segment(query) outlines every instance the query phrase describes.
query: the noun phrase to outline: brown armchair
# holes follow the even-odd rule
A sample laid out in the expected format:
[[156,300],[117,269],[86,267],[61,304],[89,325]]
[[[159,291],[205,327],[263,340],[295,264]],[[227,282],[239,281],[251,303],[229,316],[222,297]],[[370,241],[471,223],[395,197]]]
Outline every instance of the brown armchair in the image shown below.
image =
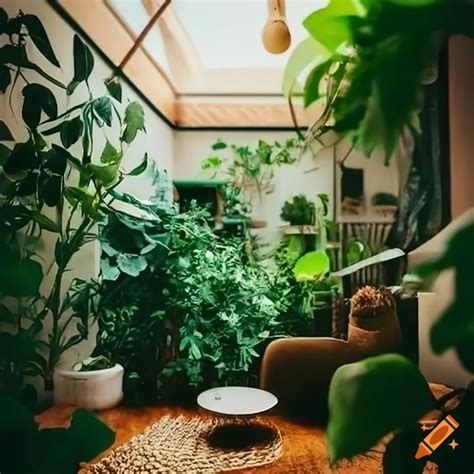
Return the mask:
[[327,406],[329,385],[334,372],[342,365],[355,362],[369,356],[389,352],[395,352],[399,350],[401,342],[401,335],[398,319],[395,313],[395,303],[389,291],[384,288],[376,289],[367,287],[358,291],[351,300],[351,314],[349,320],[348,337],[347,341],[330,338],[304,337],[293,337],[274,341],[267,348],[264,355],[261,372],[261,387],[275,394],[279,400],[279,407],[287,413],[325,420],[328,412]]

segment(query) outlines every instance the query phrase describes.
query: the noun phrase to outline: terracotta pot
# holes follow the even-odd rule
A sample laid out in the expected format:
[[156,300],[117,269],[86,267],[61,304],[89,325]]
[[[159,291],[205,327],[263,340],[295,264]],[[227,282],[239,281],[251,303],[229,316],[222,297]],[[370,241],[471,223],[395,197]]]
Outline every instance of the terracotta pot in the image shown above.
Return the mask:
[[101,410],[111,408],[119,404],[123,397],[123,392],[122,388],[124,369],[121,365],[115,363],[115,366],[106,369],[80,372],[72,370],[56,369],[54,373],[54,401],[55,405],[72,405],[93,410]]

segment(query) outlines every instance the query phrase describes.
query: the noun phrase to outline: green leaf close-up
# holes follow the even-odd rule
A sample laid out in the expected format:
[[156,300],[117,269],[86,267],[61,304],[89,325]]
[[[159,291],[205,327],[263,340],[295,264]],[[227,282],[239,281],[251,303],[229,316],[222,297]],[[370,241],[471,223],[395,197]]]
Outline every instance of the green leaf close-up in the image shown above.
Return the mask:
[[136,137],[138,131],[146,131],[145,127],[144,116],[144,111],[141,105],[137,102],[130,102],[126,108],[124,121],[125,127],[122,137],[122,141],[128,144],[132,143]]
[[73,78],[67,87],[68,96],[72,94],[81,82],[87,82],[94,68],[94,58],[89,48],[80,38],[77,34],[74,36],[73,45],[74,73]]
[[145,153],[142,162],[130,171],[126,173],[123,173],[129,176],[138,176],[142,174],[147,168],[148,164],[148,155],[149,154]]
[[341,45],[352,40],[349,17],[361,15],[363,11],[357,0],[331,0],[327,6],[316,11],[311,14],[304,20],[303,24],[310,34],[319,42],[330,51],[334,52]]
[[45,58],[56,67],[60,67],[60,64],[54,52],[47,34],[41,22],[37,16],[30,14],[26,14],[21,17],[21,21],[25,26],[32,41]]
[[5,93],[11,82],[11,78],[10,71],[8,67],[4,65],[0,65],[0,93]]
[[120,163],[110,163],[112,164],[100,165],[90,164],[89,168],[93,176],[97,181],[101,185],[107,188],[112,186],[116,184],[119,179],[120,175]]
[[43,112],[51,119],[57,118],[58,112],[58,105],[55,97],[51,90],[40,84],[32,83],[25,86],[22,91],[24,99],[22,111],[22,116],[25,123],[31,130],[36,130],[41,120],[41,113]]
[[294,273],[297,280],[298,281],[314,280],[319,278],[329,271],[330,267],[330,260],[325,251],[314,251],[304,254],[296,263],[294,269]]
[[0,459],[0,472],[20,474],[74,474],[78,472],[80,463],[89,461],[112,445],[115,440],[115,433],[101,421],[91,412],[81,409],[74,410],[69,428],[49,428],[40,430],[38,425],[35,421],[32,413],[16,400],[0,393],[0,440],[2,447],[2,455]]
[[83,133],[84,125],[80,117],[75,118],[70,120],[66,120],[61,124],[60,131],[60,138],[62,143],[65,148],[69,148],[78,141],[81,137]]
[[105,164],[113,164],[120,163],[120,162],[122,158],[122,153],[118,150],[108,141],[107,141],[105,146],[101,154],[100,161]]
[[119,102],[122,102],[122,88],[120,83],[118,79],[114,77],[114,79],[110,81],[106,81],[105,85],[109,93],[113,98]]
[[14,139],[8,127],[4,121],[0,120],[0,141],[13,141]]
[[41,265],[37,262],[29,258],[22,258],[11,248],[5,242],[0,242],[0,260],[2,264],[0,267],[0,293],[10,296],[17,297],[21,297],[36,296],[43,279],[43,273]]
[[416,423],[424,415],[435,407],[435,401],[427,382],[416,366],[403,356],[396,354],[387,354],[368,358],[359,362],[342,366],[335,373],[330,384],[329,399],[330,417],[327,432],[330,458],[333,463],[342,458],[349,458],[356,454],[369,450],[385,435],[397,430]]

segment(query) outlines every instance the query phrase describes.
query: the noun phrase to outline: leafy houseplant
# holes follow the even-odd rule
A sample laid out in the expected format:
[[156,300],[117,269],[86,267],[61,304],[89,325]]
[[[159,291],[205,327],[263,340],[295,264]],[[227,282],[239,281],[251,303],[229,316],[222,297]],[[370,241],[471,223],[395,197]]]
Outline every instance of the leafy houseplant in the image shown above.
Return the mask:
[[177,367],[185,370],[192,384],[208,386],[215,384],[249,383],[248,376],[249,372],[259,356],[262,344],[271,337],[286,331],[280,323],[278,318],[285,306],[278,293],[274,291],[271,277],[261,265],[248,261],[241,241],[228,239],[224,242],[219,239],[212,239],[212,245],[195,249],[189,254],[183,254],[173,261],[168,272],[174,283],[170,289],[170,305],[179,318],[180,335],[179,356],[176,362]]
[[[294,153],[298,145],[297,139],[289,139],[283,144],[278,142],[270,143],[260,140],[255,148],[244,146],[230,145],[220,140],[211,147],[215,153],[203,161],[201,165],[202,170],[215,174],[219,172],[225,172],[229,177],[233,188],[241,189],[246,199],[251,202],[256,196],[261,200],[263,195],[273,192],[275,169],[281,166],[296,163]],[[230,158],[222,158],[221,153],[225,150],[230,150]]]
[[[16,141],[7,124],[0,120],[0,193],[2,197],[0,204],[0,294],[6,301],[0,307],[1,321],[9,327],[0,333],[0,375],[3,388],[12,392],[20,391],[25,376],[42,376],[48,389],[52,384],[52,374],[63,353],[87,337],[90,320],[94,315],[93,295],[87,282],[75,278],[66,291],[65,277],[77,252],[86,244],[96,240],[95,226],[103,220],[112,198],[108,192],[123,179],[122,161],[127,148],[140,130],[144,131],[143,109],[134,101],[125,107],[123,121],[120,116],[121,90],[119,83],[110,82],[104,95],[94,98],[89,83],[94,66],[94,56],[76,34],[73,47],[74,74],[67,86],[47,73],[28,58],[28,48],[34,45],[52,66],[59,68],[59,63],[41,21],[34,15],[20,13],[12,19],[0,8],[0,33],[9,40],[0,50],[0,93],[12,93],[23,81],[21,114],[27,139],[23,142]],[[70,97],[84,86],[88,92],[88,99],[64,111],[59,111],[57,97]],[[121,125],[118,146],[108,142],[99,152],[97,137],[98,132],[112,136],[116,131],[110,129],[117,121]],[[41,250],[43,237],[55,240],[53,262],[44,262],[50,267],[45,270],[39,262],[44,259]],[[145,169],[147,161],[146,154],[143,163],[127,174],[136,175]],[[49,272],[53,278],[49,289],[45,277]],[[40,334],[46,330],[46,341]],[[4,143],[14,144],[12,148]]]
[[236,187],[232,184],[224,185],[221,191],[223,196],[224,204],[224,215],[230,217],[241,217],[249,220],[252,210],[252,206],[250,202],[246,199],[241,189]]
[[288,222],[292,225],[313,225],[315,220],[315,207],[314,203],[310,201],[302,194],[300,194],[285,202],[281,211],[281,219]]
[[102,280],[98,286],[99,297],[97,314],[99,327],[94,355],[106,355],[112,362],[121,364],[125,369],[124,389],[126,403],[137,405],[156,400],[158,377],[169,356],[167,352],[167,339],[172,333],[171,329],[172,323],[165,317],[164,290],[164,260],[169,250],[169,237],[165,232],[163,220],[168,212],[175,212],[172,208],[164,209],[158,204],[145,203],[130,195],[114,192],[115,199],[129,204],[135,207],[137,211],[132,214],[116,210],[108,215],[101,228],[100,237],[102,250],[101,263]]
[[109,215],[101,233],[103,278],[98,315],[99,329],[95,354],[106,355],[126,368],[125,391],[126,401],[135,405],[172,396],[174,401],[198,387],[239,382],[246,383],[267,340],[277,334],[287,334],[288,330],[280,315],[288,302],[276,289],[273,277],[263,266],[248,259],[241,239],[224,238],[214,233],[207,222],[208,212],[193,205],[185,212],[178,213],[173,209],[157,211],[152,205],[141,202],[131,196],[114,192],[116,199],[126,201],[139,207],[145,214],[139,217],[119,212]]

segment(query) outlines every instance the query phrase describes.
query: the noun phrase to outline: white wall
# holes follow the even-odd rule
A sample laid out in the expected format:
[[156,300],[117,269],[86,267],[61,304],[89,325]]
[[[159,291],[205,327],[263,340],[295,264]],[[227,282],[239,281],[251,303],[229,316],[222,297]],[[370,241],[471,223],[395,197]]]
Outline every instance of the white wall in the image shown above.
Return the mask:
[[[315,200],[317,193],[327,193],[330,198],[331,217],[335,212],[336,220],[340,221],[339,203],[340,175],[338,163],[343,159],[350,147],[348,141],[341,141],[335,146],[323,149],[314,158],[310,153],[306,153],[298,165],[283,166],[276,172],[274,193],[264,195],[262,203],[254,201],[254,214],[268,222],[268,226],[259,232],[266,242],[277,242],[281,236],[281,226],[286,224],[279,218],[282,204],[292,196],[302,193]],[[201,161],[212,154],[211,146],[219,138],[230,144],[255,146],[260,138],[269,142],[277,140],[281,142],[296,135],[292,132],[278,131],[180,131],[175,133],[174,178],[188,178],[204,176],[201,169]],[[361,216],[351,217],[344,217],[343,221],[362,222],[378,222],[391,221],[392,217],[382,218],[374,212],[370,205],[370,199],[377,192],[387,192],[398,195],[399,182],[396,157],[393,158],[389,166],[384,165],[383,153],[376,153],[369,159],[354,150],[345,162],[346,167],[364,167],[364,186],[366,210]]]
[[[1,5],[11,17],[21,9],[24,13],[35,14],[40,18],[47,32],[57,57],[61,65],[61,69],[56,68],[47,62],[33,45],[27,49],[31,60],[39,65],[47,72],[66,84],[72,79],[73,69],[73,38],[74,32],[68,24],[47,4],[46,0],[2,0]],[[173,131],[149,108],[143,102],[129,86],[122,84],[124,102],[137,100],[144,105],[147,133],[139,135],[128,151],[124,164],[129,170],[140,162],[145,152],[158,163],[159,167],[172,173],[173,141]],[[65,288],[74,277],[88,279],[97,275],[99,270],[99,254],[97,246],[87,245],[74,258],[71,265],[72,271],[67,274]],[[18,118],[12,115],[8,102],[8,94],[0,97],[0,118],[6,121],[17,140],[27,140],[27,135],[21,121],[22,88],[24,84],[20,79],[13,95],[13,108]],[[68,100],[63,92],[39,78],[35,73],[24,71],[29,80],[46,85],[56,92],[60,112],[73,105],[87,99],[87,89],[82,83]],[[99,95],[105,92],[104,79],[110,75],[111,70],[101,58],[94,53],[95,67],[89,82],[94,95]],[[98,143],[96,159],[100,156],[106,137],[113,143],[118,141],[119,133],[118,125],[97,132],[95,139]],[[146,196],[146,180],[137,177],[129,179],[123,185],[126,190],[134,192],[140,196]],[[90,340],[71,350],[65,359],[66,363],[87,355],[93,346],[94,340]],[[56,236],[45,232],[43,253],[45,258],[45,269],[53,259],[53,252]],[[54,276],[54,270],[45,278],[43,291],[47,291]],[[81,149],[78,144],[69,149],[73,154]]]
[[[337,179],[335,198],[337,202],[337,211],[338,221],[349,222],[393,222],[393,215],[382,216],[378,214],[371,204],[371,198],[377,193],[390,193],[396,196],[399,196],[399,162],[401,155],[400,151],[396,152],[387,166],[385,163],[383,150],[374,151],[373,155],[369,158],[365,157],[362,153],[353,149],[344,164],[344,165],[350,168],[364,168],[364,203],[360,215],[355,216],[349,215],[343,215],[340,211],[340,185],[341,173],[339,164],[336,169],[336,181]],[[336,162],[340,163],[350,149],[350,143],[344,139],[336,145],[335,150]]]
[[[275,178],[275,187],[274,192],[268,195],[264,195],[261,203],[256,199],[253,204],[254,208],[254,216],[267,221],[267,227],[258,232],[266,242],[277,242],[281,235],[280,227],[286,224],[280,219],[281,207],[285,201],[295,195],[302,193],[315,199],[318,193],[326,193],[331,197],[333,193],[333,149],[321,150],[315,161],[310,154],[306,154],[298,165],[284,165],[277,170]],[[175,146],[174,173],[173,178],[190,178],[202,176],[201,161],[213,154],[211,146],[220,138],[228,144],[256,146],[259,139],[269,142],[279,141],[283,143],[286,139],[295,137],[295,133],[283,131],[180,131],[175,133]]]

